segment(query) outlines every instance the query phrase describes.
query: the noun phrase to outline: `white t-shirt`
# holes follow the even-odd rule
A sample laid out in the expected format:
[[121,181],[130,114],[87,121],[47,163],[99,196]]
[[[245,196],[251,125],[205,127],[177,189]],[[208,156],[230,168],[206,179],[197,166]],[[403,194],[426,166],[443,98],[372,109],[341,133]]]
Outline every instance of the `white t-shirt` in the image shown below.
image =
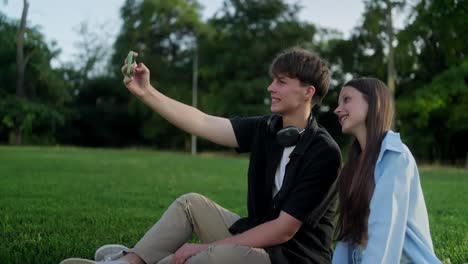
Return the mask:
[[286,167],[290,159],[289,157],[295,147],[295,144],[294,146],[286,147],[284,148],[282,156],[280,163],[277,168],[275,175],[275,179],[273,187],[273,197],[278,193],[282,186],[284,178],[285,172]]

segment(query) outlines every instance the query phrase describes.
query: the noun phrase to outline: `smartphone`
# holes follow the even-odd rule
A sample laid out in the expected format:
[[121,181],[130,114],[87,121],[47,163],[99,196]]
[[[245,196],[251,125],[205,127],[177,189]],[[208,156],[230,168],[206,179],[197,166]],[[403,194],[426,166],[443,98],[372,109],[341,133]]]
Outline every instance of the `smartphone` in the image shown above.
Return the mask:
[[133,51],[131,51],[128,53],[127,60],[127,76],[131,77],[131,67],[133,63]]

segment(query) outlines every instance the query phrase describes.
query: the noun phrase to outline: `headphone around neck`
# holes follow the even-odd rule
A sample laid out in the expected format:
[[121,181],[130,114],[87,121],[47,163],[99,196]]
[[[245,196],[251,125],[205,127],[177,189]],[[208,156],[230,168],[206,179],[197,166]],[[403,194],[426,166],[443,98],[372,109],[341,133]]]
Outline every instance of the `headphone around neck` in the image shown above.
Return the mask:
[[277,114],[272,114],[267,121],[267,129],[269,133],[276,134],[276,142],[283,147],[288,147],[296,145],[304,131],[310,127],[312,123],[313,117],[312,113],[307,125],[303,130],[293,126],[289,126],[282,128],[283,124],[282,117]]

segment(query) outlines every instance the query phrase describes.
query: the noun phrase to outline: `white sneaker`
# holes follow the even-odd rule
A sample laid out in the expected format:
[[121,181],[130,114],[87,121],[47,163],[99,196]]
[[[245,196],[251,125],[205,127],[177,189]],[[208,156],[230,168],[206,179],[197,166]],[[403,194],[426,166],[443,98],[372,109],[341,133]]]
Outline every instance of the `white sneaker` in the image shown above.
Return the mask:
[[105,261],[107,260],[101,261],[94,261],[86,259],[76,258],[70,258],[62,261],[60,264],[130,264],[126,261],[122,260],[113,260]]
[[123,256],[124,256],[125,252],[129,252],[129,248],[125,246],[117,244],[110,244],[102,246],[96,250],[94,260],[97,261],[105,261],[116,260]]

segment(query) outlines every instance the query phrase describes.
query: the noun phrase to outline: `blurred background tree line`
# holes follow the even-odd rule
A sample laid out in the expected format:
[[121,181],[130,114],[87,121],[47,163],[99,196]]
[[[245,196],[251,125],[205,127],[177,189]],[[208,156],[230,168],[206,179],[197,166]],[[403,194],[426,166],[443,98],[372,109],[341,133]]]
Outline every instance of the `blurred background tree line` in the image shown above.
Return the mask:
[[[468,159],[468,67],[466,37],[468,33],[466,0],[422,0],[415,2],[396,0],[365,0],[365,10],[359,24],[347,39],[339,32],[299,20],[298,13],[301,7],[281,0],[225,0],[222,7],[207,21],[201,20],[201,5],[195,0],[127,0],[121,9],[121,18],[124,22],[111,51],[100,42],[100,31],[93,32],[85,23],[80,28],[80,53],[75,63],[52,67],[50,62],[59,55],[60,49],[53,43],[46,43],[45,38],[38,28],[27,24],[27,0],[21,21],[12,20],[0,14],[0,144],[56,144],[104,147],[147,146],[167,149],[190,150],[190,136],[171,125],[132,96],[123,85],[120,69],[129,50],[139,51],[139,59],[151,69],[153,85],[169,96],[188,104],[192,102],[192,77],[194,58],[198,60],[198,108],[208,113],[225,117],[269,114],[269,95],[266,89],[271,80],[267,69],[276,54],[287,47],[300,46],[316,51],[328,62],[333,75],[330,90],[323,104],[314,110],[319,120],[343,147],[350,139],[341,134],[334,112],[340,87],[349,79],[366,76],[373,76],[387,82],[395,97],[397,109],[395,127],[420,161],[464,164]],[[392,15],[396,12],[408,13],[403,27],[398,29],[393,26]],[[217,146],[201,140],[199,150],[220,150]],[[101,60],[107,52],[111,52],[109,62]]]

